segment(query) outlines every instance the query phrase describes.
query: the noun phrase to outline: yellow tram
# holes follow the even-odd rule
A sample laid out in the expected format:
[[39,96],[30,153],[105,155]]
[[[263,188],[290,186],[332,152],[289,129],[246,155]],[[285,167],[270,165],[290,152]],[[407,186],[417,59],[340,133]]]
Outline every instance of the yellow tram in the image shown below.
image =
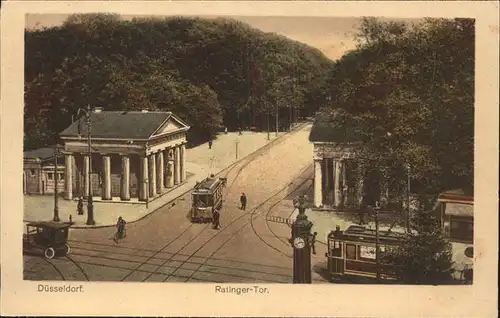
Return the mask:
[[[332,279],[339,278],[346,276],[368,278],[376,278],[377,271],[376,256],[376,234],[375,230],[353,225],[343,232],[339,228],[328,235],[328,251],[325,255],[328,260],[328,271]],[[381,278],[391,280],[396,278],[393,269],[393,265],[384,257],[384,253],[390,249],[398,246],[403,238],[402,234],[386,231],[379,231],[379,270]]]
[[217,178],[212,175],[211,176],[196,184],[192,192],[192,204],[189,215],[191,222],[198,223],[205,223],[212,222],[212,212],[216,210],[220,211],[222,204],[222,196],[223,192],[222,190],[226,183],[227,178]]

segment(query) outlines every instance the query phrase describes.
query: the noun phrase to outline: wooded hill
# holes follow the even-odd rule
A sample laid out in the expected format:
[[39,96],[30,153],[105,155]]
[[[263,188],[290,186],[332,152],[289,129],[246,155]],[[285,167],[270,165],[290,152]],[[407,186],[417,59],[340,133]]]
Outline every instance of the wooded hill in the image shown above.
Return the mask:
[[324,103],[325,97],[322,91],[326,76],[333,63],[318,50],[276,34],[265,33],[235,20],[174,17],[162,19],[143,18],[124,22],[114,15],[72,15],[62,26],[37,30],[27,30],[25,36],[25,149],[36,148],[55,141],[57,134],[69,125],[78,108],[84,107],[88,104],[108,110],[128,110],[151,109],[170,110],[188,122],[192,128],[188,136],[191,144],[206,141],[225,125],[231,130],[241,127],[255,127],[262,130],[275,129],[275,115],[279,114],[280,124],[286,125],[298,115],[311,115]]

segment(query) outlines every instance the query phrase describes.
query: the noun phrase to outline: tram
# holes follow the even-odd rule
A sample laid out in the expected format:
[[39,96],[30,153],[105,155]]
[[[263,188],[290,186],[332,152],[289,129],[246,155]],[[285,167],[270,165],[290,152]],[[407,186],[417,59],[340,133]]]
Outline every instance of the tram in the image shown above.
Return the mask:
[[220,211],[222,204],[222,200],[223,188],[226,184],[227,180],[226,178],[217,178],[212,175],[211,176],[196,184],[192,192],[192,204],[189,215],[191,222],[198,223],[207,223],[212,222],[212,212],[215,210]]
[[[338,279],[344,277],[354,277],[370,279],[376,278],[377,273],[376,254],[376,231],[360,226],[352,225],[346,231],[341,231],[338,227],[328,235],[328,251],[325,255],[328,261],[328,270],[331,280]],[[396,278],[393,269],[393,264],[391,264],[387,257],[384,257],[385,252],[398,246],[403,238],[403,234],[386,231],[379,231],[379,270],[381,278],[387,280],[393,280]]]

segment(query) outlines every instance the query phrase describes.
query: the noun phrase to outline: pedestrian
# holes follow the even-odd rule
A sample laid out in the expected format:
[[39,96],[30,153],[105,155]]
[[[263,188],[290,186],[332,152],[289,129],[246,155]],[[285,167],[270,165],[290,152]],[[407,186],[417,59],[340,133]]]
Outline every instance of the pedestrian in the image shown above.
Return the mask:
[[224,133],[227,134],[228,134],[228,130],[227,127],[224,127]]
[[318,233],[316,232],[314,232],[311,238],[311,243],[312,253],[315,254],[316,254],[315,245],[316,241],[316,237]]
[[72,220],[72,216],[70,213],[69,218],[69,223],[72,224],[73,224]]
[[122,238],[124,233],[125,227],[126,222],[125,221],[121,216],[119,216],[116,227],[117,227],[117,230],[118,238]]
[[239,130],[238,131],[239,135],[242,135],[242,131],[241,127],[237,129]]
[[212,140],[209,140],[208,145],[209,145],[209,149],[212,149],[212,144],[213,144]]
[[77,205],[77,211],[78,215],[83,215],[83,198],[81,197],[79,197]]
[[220,225],[220,215],[217,209],[214,209],[212,214],[213,222],[213,229],[218,229]]
[[245,194],[246,193],[242,193],[240,199],[241,206],[240,209],[244,211],[245,211],[247,202],[247,198]]

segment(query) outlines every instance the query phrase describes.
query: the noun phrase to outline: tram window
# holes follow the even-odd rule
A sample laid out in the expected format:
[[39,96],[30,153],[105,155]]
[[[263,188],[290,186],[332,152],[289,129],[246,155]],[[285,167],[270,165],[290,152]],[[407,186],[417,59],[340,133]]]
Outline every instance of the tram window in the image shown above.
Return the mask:
[[333,244],[331,246],[331,252],[332,256],[337,257],[341,257],[342,255],[341,242],[337,241],[333,241]]
[[356,258],[356,245],[350,244],[346,244],[346,258],[349,259],[355,260]]

